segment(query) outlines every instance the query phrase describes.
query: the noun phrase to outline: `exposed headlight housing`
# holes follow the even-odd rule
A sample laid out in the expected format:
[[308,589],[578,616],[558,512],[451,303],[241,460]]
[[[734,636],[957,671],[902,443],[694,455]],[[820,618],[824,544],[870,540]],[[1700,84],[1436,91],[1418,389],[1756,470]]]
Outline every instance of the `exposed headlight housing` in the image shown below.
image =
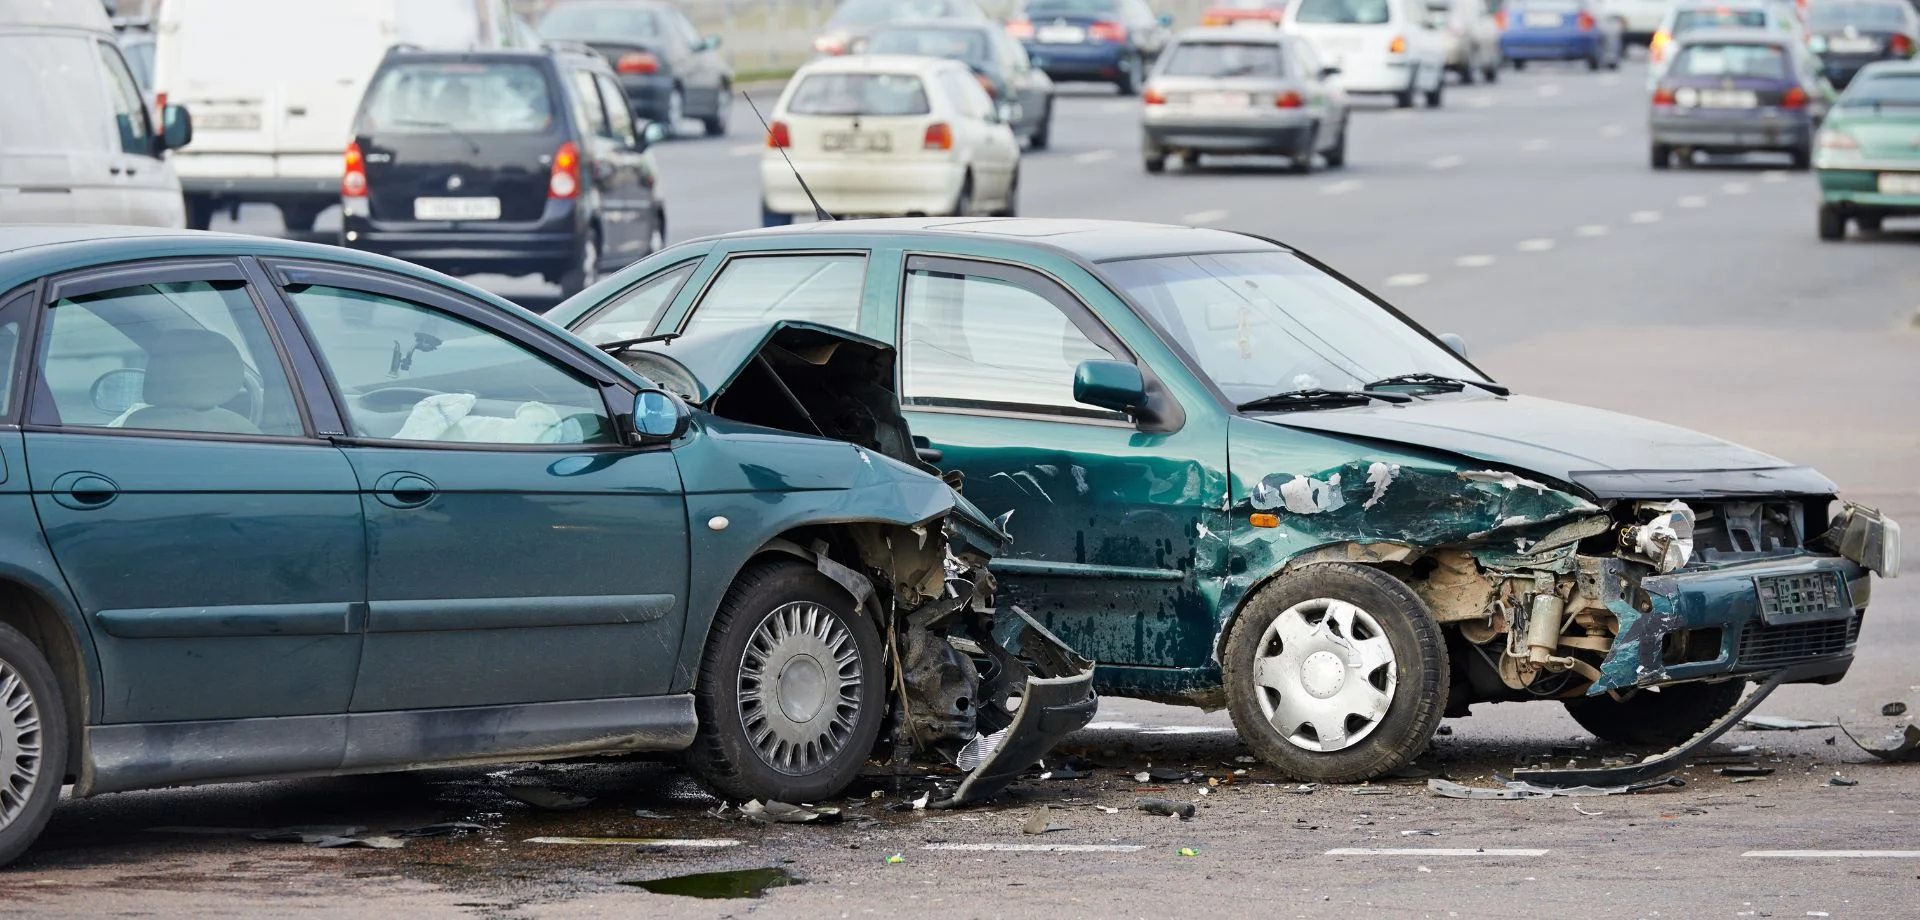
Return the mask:
[[1840,555],[1859,564],[1884,578],[1898,577],[1901,565],[1901,537],[1899,525],[1879,511],[1846,501],[1833,520],[1826,539]]

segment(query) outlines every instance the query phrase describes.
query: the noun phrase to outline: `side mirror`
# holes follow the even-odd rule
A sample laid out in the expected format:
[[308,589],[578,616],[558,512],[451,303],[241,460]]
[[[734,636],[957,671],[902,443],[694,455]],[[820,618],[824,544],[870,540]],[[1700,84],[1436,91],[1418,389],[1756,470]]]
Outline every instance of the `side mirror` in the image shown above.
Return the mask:
[[710,51],[718,49],[722,43],[722,38],[718,35],[708,35],[703,37],[695,46],[695,51]]
[[1463,359],[1468,359],[1468,351],[1463,338],[1455,333],[1443,333],[1438,336],[1439,340],[1458,356]]
[[1144,407],[1147,400],[1143,375],[1136,365],[1120,361],[1095,359],[1081,362],[1076,369],[1073,386],[1073,394],[1076,402],[1120,412],[1130,412]]
[[1039,55],[1029,54],[1029,63],[1032,68],[1044,70],[1047,65],[1047,58],[1043,55]]
[[1158,18],[1159,24],[1164,27],[1171,27],[1174,22],[1174,17],[1170,14],[1161,14]]
[[637,445],[643,445],[670,442],[684,436],[690,426],[691,415],[684,402],[666,391],[655,389],[646,389],[638,392],[635,397],[634,411],[630,417],[631,429],[627,434],[627,442]]
[[658,122],[648,122],[641,130],[635,145],[636,151],[645,151],[655,144],[665,139],[666,135],[666,129],[664,125]]
[[1320,69],[1319,74],[1319,78],[1323,80],[1341,74],[1341,68],[1336,66],[1325,66]]
[[180,149],[192,142],[193,132],[191,117],[184,106],[169,104],[162,109],[162,124],[161,145],[164,150]]
[[92,403],[97,410],[117,416],[143,401],[145,370],[136,368],[124,368],[107,372],[96,379],[89,390]]

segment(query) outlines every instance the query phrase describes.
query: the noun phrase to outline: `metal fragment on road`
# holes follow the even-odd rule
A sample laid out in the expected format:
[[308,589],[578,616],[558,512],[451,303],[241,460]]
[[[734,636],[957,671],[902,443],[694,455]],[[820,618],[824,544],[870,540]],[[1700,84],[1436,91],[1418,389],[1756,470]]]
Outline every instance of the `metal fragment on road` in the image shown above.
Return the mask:
[[391,836],[378,835],[365,837],[328,837],[314,842],[318,848],[358,848],[381,849],[400,849],[406,846],[405,841]]
[[587,837],[565,836],[542,836],[525,839],[526,843],[562,845],[658,847],[700,849],[710,849],[736,847],[742,843],[738,840],[721,838],[697,839],[633,837]]
[[502,794],[517,801],[542,810],[559,811],[573,810],[582,808],[592,803],[593,799],[539,786],[510,786],[499,789]]
[[1880,712],[1882,716],[1892,717],[1896,717],[1907,714],[1908,709],[1907,704],[1900,701],[1893,701],[1882,706]]
[[1794,731],[1838,727],[1838,722],[1813,721],[1760,715],[1750,715],[1740,720],[1738,728],[1751,731]]
[[1167,817],[1176,816],[1183,820],[1190,820],[1197,814],[1197,807],[1192,803],[1179,803],[1164,799],[1154,798],[1147,798],[1140,801],[1137,806],[1140,810],[1153,815]]
[[1920,727],[1909,723],[1903,730],[1884,734],[1878,737],[1864,740],[1842,724],[1841,729],[1859,748],[1884,760],[1892,762],[1908,762],[1920,760]]
[[1011,843],[933,843],[922,845],[922,850],[969,852],[1047,852],[1070,853],[1131,853],[1143,851],[1147,847],[1140,845],[1105,844],[1053,844]]
[[1650,781],[1611,786],[1578,785],[1561,787],[1541,785],[1522,781],[1504,780],[1501,788],[1470,787],[1442,779],[1428,780],[1428,789],[1437,796],[1464,799],[1493,800],[1511,800],[1559,797],[1589,797],[1628,794],[1656,788],[1685,786],[1684,781],[1677,778],[1667,778]]

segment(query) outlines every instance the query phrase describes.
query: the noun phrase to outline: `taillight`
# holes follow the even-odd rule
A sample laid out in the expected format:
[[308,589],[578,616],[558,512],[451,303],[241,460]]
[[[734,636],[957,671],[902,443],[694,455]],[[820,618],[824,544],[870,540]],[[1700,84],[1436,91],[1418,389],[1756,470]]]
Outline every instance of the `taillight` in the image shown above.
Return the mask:
[[1790,89],[1783,97],[1782,106],[1789,109],[1799,109],[1807,107],[1808,95],[1802,87],[1797,86]]
[[931,125],[926,129],[923,140],[923,150],[951,150],[953,145],[953,136],[949,125],[943,122],[938,122]]
[[1504,10],[1494,13],[1494,19],[1497,29],[1504,31],[1507,27],[1507,14]]
[[630,52],[622,55],[616,62],[615,68],[618,73],[625,74],[657,74],[660,69],[658,57],[648,52]]
[[1152,106],[1162,105],[1166,103],[1166,96],[1162,91],[1153,88],[1149,88],[1144,91],[1142,97],[1144,104]]
[[1589,13],[1583,11],[1579,15],[1577,21],[1577,28],[1582,31],[1592,31],[1596,26],[1596,22],[1593,16]]
[[1208,14],[1202,17],[1201,25],[1204,27],[1223,26],[1229,24],[1228,18],[1222,15]]
[[998,91],[996,86],[991,78],[984,74],[976,72],[975,76],[982,89],[986,92],[990,99],[998,100]]
[[787,148],[791,146],[791,140],[789,128],[784,122],[776,121],[769,126],[766,142],[767,148]]
[[1407,42],[1405,38],[1400,36],[1396,36],[1391,41],[1388,49],[1390,54],[1404,54],[1407,50]]
[[1670,106],[1675,104],[1675,94],[1671,89],[1663,86],[1655,89],[1652,99],[1653,105],[1660,106]]
[[1090,38],[1100,41],[1112,43],[1125,43],[1128,37],[1127,28],[1120,23],[1109,21],[1098,21],[1089,26],[1087,32]]
[[1889,46],[1893,53],[1902,56],[1912,56],[1914,49],[1914,41],[1905,34],[1895,34],[1890,39]]
[[554,156],[549,181],[549,197],[555,199],[571,199],[577,196],[580,188],[580,163],[578,150],[575,144],[570,141],[562,144]]
[[341,195],[346,198],[360,198],[366,196],[368,186],[363,155],[356,141],[352,141],[346,149],[344,156],[344,170],[341,185]]
[[1028,19],[1009,20],[1005,27],[1008,34],[1012,37],[1021,39],[1032,38],[1034,31],[1033,24]]
[[1295,91],[1290,90],[1276,96],[1274,104],[1278,108],[1290,109],[1303,107],[1304,102],[1299,93]]
[[845,40],[839,37],[822,35],[816,38],[813,45],[816,52],[828,55],[839,55],[845,52]]

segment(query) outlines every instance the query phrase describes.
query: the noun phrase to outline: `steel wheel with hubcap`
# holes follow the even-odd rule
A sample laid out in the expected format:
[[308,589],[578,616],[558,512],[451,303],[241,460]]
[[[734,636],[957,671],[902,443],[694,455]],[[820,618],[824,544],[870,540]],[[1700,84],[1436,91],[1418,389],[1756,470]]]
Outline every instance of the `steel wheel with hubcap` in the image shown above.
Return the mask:
[[65,773],[67,726],[55,676],[39,650],[25,636],[7,624],[0,624],[0,868],[10,863],[26,850],[44,827],[56,803]]
[[682,90],[676,86],[670,92],[668,99],[664,128],[666,137],[671,138],[677,136],[680,124],[684,117],[684,95]]
[[596,231],[589,231],[584,237],[576,254],[575,263],[560,278],[561,294],[563,298],[573,296],[599,280],[600,249]]
[[732,91],[730,87],[722,86],[717,93],[714,114],[702,119],[704,129],[706,136],[720,136],[725,134],[729,125]]
[[1302,781],[1351,782],[1380,776],[1403,766],[1425,749],[1446,705],[1448,661],[1444,639],[1423,602],[1402,582],[1374,569],[1349,564],[1312,565],[1278,577],[1247,602],[1231,630],[1223,658],[1228,707],[1240,735],[1258,756]]
[[871,752],[880,731],[885,707],[884,669],[878,630],[845,590],[812,567],[786,559],[750,566],[734,581],[715,619],[696,688],[699,734],[687,754],[689,767],[725,800],[765,799],[810,803],[833,797],[851,783]]

